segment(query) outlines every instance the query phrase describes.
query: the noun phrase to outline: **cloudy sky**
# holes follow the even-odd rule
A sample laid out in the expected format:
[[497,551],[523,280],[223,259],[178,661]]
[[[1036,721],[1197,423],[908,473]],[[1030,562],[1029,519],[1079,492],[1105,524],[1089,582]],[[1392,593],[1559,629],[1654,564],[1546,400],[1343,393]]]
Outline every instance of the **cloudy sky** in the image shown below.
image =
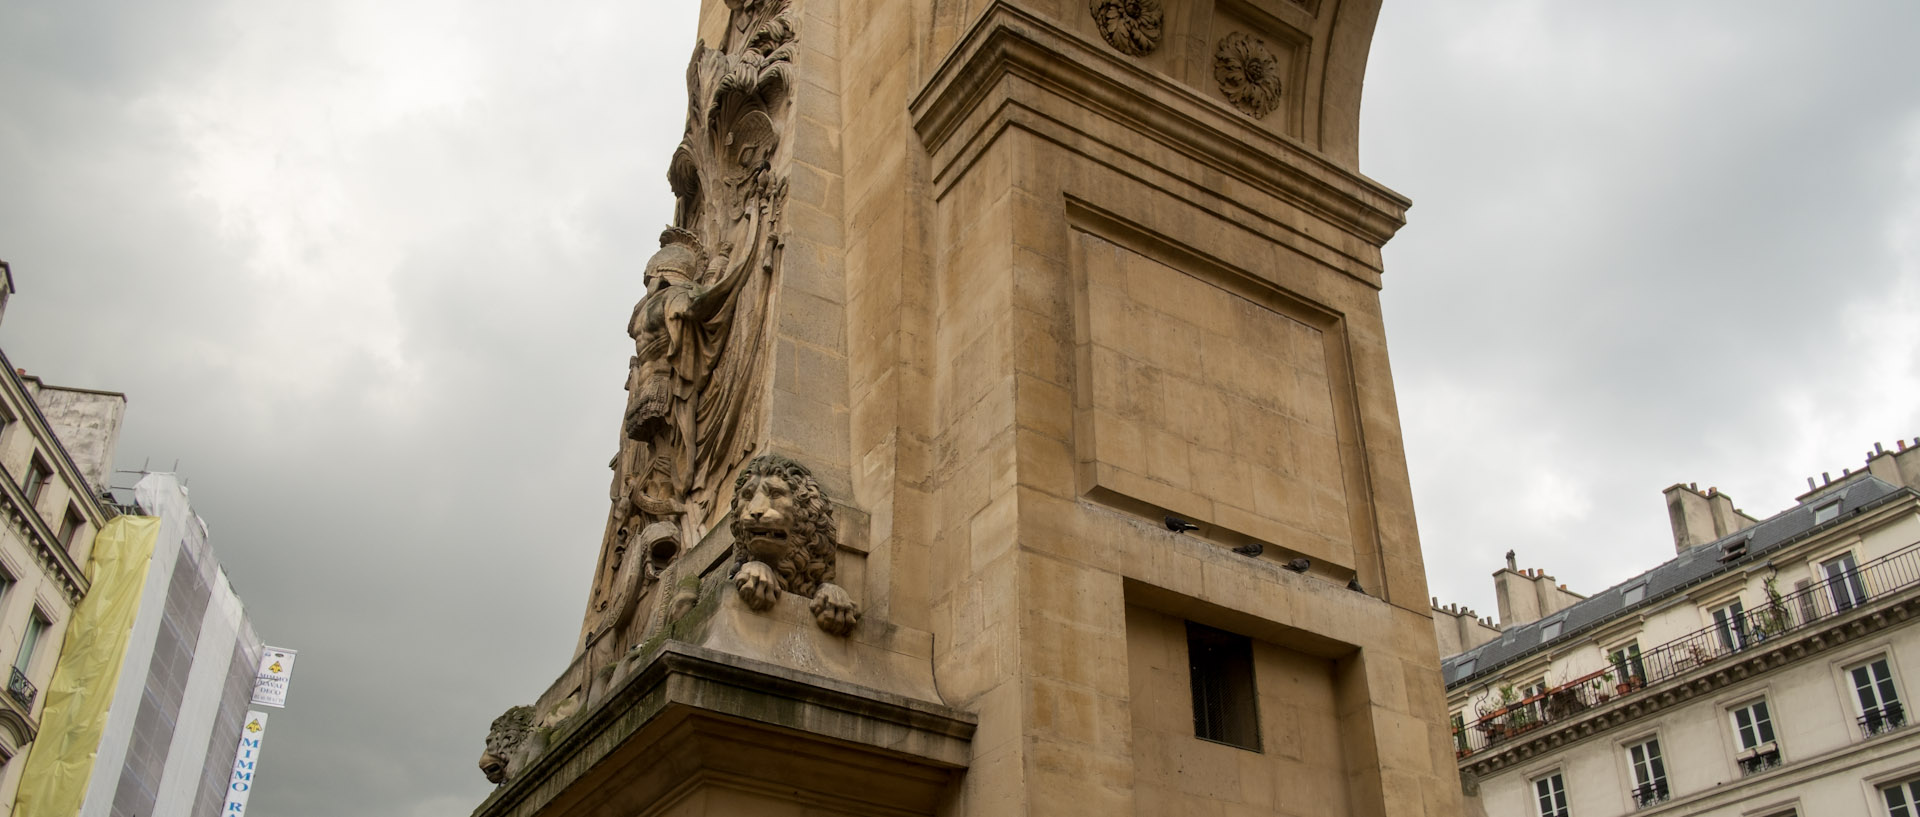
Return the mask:
[[[421,817],[467,813],[490,789],[473,767],[488,720],[539,691],[568,660],[595,554],[630,345],[622,332],[653,237],[670,212],[663,168],[680,130],[694,3],[500,0],[174,1],[0,0],[0,250],[19,282],[0,340],[11,360],[53,383],[125,391],[131,401],[119,466],[180,469],[261,634],[303,653],[289,708],[275,718],[253,803],[280,817]],[[1873,442],[1920,435],[1920,58],[1920,6],[1903,0],[1611,2],[1393,0],[1382,14],[1366,98],[1363,169],[1416,200],[1409,225],[1389,247],[1385,302],[1407,444],[1434,593],[1493,612],[1488,574],[1509,547],[1579,589],[1602,588],[1672,553],[1659,489],[1680,480],[1718,486],[1759,517],[1786,508],[1809,474],[1856,466]]]

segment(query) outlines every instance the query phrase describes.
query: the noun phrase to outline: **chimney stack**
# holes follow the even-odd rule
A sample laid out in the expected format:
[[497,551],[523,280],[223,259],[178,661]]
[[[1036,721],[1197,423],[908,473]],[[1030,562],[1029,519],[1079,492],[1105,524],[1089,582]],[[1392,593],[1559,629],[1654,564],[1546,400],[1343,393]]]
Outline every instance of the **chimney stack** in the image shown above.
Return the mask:
[[1664,490],[1677,553],[1682,553],[1691,548],[1706,544],[1733,533],[1753,526],[1759,522],[1734,506],[1730,497],[1711,486],[1702,494],[1697,488],[1697,483],[1674,485]]
[[1530,568],[1521,571],[1509,566],[1493,572],[1501,629],[1534,621],[1560,611],[1585,598],[1568,590],[1543,570]]

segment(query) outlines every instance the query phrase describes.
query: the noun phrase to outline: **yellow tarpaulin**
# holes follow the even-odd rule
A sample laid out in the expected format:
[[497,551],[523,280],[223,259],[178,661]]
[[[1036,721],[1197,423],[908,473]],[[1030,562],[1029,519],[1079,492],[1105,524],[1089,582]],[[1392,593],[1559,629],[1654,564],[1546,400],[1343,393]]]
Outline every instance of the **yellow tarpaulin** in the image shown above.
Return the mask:
[[73,817],[82,806],[96,753],[104,731],[162,521],[155,517],[121,516],[110,521],[96,536],[90,564],[91,588],[74,613],[48,690],[39,733],[31,748],[16,798],[14,817]]

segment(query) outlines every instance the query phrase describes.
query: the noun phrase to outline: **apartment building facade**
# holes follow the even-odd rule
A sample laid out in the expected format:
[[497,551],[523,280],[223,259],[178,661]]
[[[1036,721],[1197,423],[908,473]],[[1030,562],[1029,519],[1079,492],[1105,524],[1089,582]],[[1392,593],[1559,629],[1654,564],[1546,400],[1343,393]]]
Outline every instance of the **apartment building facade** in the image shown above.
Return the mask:
[[[52,387],[22,373],[0,352],[0,490],[0,643],[0,663],[6,667],[6,690],[0,697],[0,814],[10,813],[27,752],[39,735],[48,684],[54,672],[73,611],[90,588],[85,569],[97,532],[107,523],[110,511],[101,503],[94,474],[109,471],[123,395]],[[87,443],[78,453],[65,444],[63,434],[83,415],[89,416]],[[0,304],[14,291],[10,269],[0,262]],[[51,413],[44,411],[39,399],[55,400],[62,407]]]
[[1509,565],[1495,573],[1502,608],[1500,623],[1455,606],[1434,606],[1442,643],[1460,647],[1443,661],[1456,757],[1471,814],[1535,817],[1597,817],[1629,814],[1746,817],[1920,816],[1920,734],[1908,713],[1920,680],[1920,566],[1920,440],[1870,452],[1866,468],[1811,487],[1792,507],[1761,521],[1739,511],[1718,491],[1679,484],[1666,490],[1677,557],[1590,598],[1577,596],[1542,573]]

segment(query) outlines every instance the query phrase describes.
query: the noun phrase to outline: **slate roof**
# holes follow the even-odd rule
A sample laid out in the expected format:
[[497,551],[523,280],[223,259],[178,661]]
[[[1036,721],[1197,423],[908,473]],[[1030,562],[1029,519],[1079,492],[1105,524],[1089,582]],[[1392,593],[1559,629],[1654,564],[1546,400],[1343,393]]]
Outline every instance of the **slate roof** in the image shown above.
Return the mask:
[[[1714,542],[1691,548],[1669,561],[1540,620],[1507,628],[1498,639],[1442,660],[1442,675],[1449,689],[1467,681],[1498,675],[1499,669],[1542,648],[1541,629],[1547,622],[1564,621],[1560,635],[1551,641],[1562,642],[1582,637],[1583,633],[1626,612],[1657,605],[1686,588],[1726,572],[1767,558],[1768,554],[1816,530],[1840,525],[1857,512],[1915,492],[1865,474],[1845,485]],[[1827,506],[1836,495],[1841,501],[1840,516],[1816,527],[1813,521],[1815,509]],[[1748,538],[1746,556],[1724,562],[1720,561],[1725,545]],[[1625,603],[1625,590],[1645,583],[1644,598],[1630,606]],[[1467,660],[1474,660],[1471,674],[1459,671]]]

